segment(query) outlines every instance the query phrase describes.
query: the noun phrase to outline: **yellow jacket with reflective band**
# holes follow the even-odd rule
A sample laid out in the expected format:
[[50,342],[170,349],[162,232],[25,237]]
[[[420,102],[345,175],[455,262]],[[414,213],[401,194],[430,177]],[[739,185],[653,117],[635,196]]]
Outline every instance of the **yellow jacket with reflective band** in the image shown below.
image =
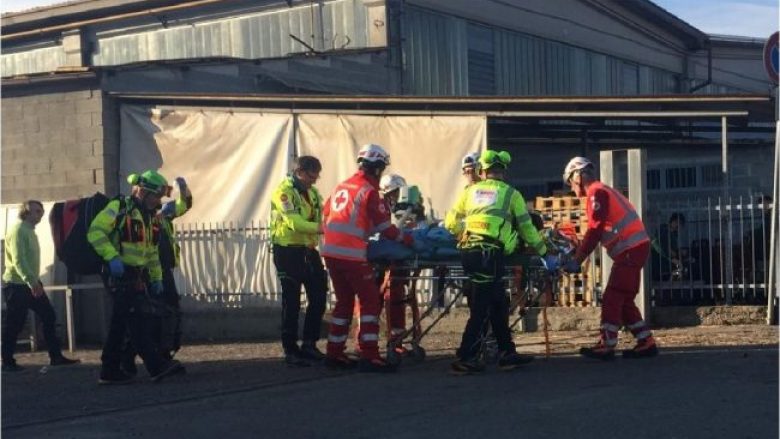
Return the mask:
[[[134,267],[144,267],[148,269],[151,281],[162,280],[162,274],[158,251],[160,228],[159,221],[154,217],[145,218],[130,196],[120,199],[114,199],[100,212],[96,216],[89,227],[87,238],[98,254],[106,261],[111,261],[114,257],[119,256],[124,264]],[[123,204],[126,210],[124,215],[120,215]],[[117,223],[118,218],[123,224]]]
[[281,183],[273,193],[271,211],[271,237],[273,244],[284,246],[298,246],[317,247],[319,240],[318,230],[322,221],[322,199],[316,188],[312,186],[308,191],[308,202],[294,186],[293,177],[288,175]]
[[171,217],[164,215],[160,215],[160,221],[162,226],[162,230],[167,236],[167,241],[173,246],[172,250],[175,260],[174,266],[178,266],[180,261],[180,246],[175,239],[174,228],[172,221],[177,218],[185,214],[189,209],[185,198],[180,193],[178,197],[174,202],[175,204],[174,215]]
[[453,207],[448,213],[445,219],[445,227],[454,234],[460,236],[459,248],[502,246],[506,255],[513,253],[518,244],[518,231],[526,243],[540,255],[544,255],[547,250],[542,238],[534,226],[528,213],[524,199],[519,192],[500,180],[487,179],[468,186],[461,194]]
[[5,236],[4,253],[5,268],[2,278],[4,282],[19,284],[25,284],[32,288],[38,283],[40,270],[40,249],[38,240],[33,227],[25,221],[21,221],[11,227]]

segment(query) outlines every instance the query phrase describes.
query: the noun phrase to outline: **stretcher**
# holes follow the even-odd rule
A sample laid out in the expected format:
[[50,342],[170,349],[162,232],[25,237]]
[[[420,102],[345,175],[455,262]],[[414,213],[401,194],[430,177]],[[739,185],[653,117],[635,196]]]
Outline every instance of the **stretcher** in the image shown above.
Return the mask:
[[[407,286],[404,301],[411,309],[412,323],[404,332],[396,336],[388,342],[387,358],[390,363],[399,364],[404,356],[418,362],[424,360],[427,351],[420,345],[424,337],[444,318],[449,314],[453,307],[463,302],[470,288],[468,279],[459,260],[430,260],[412,259],[392,263],[386,266],[381,289],[384,293],[392,282],[405,282]],[[538,256],[521,254],[511,256],[507,261],[505,274],[503,278],[505,290],[510,298],[510,316],[515,316],[510,325],[510,329],[516,326],[521,321],[529,307],[541,302],[543,315],[546,353],[549,357],[548,327],[546,313],[546,305],[552,303],[553,287],[558,284],[554,280],[555,274],[549,273]],[[433,285],[430,302],[424,308],[420,303],[418,296],[421,281],[430,281]],[[488,334],[483,341],[483,353],[486,361],[490,362],[498,354],[494,342]]]

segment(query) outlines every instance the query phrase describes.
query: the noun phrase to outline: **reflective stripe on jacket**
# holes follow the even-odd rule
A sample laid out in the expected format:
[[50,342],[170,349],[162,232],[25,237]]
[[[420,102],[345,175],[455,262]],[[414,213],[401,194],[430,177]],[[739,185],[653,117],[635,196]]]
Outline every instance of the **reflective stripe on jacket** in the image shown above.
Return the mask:
[[147,268],[151,281],[162,280],[162,274],[158,251],[161,228],[159,220],[155,217],[150,215],[145,216],[135,204],[131,196],[110,201],[106,207],[96,215],[89,228],[87,235],[88,240],[98,254],[106,261],[111,261],[114,257],[119,256],[123,263],[129,266]]
[[[645,242],[650,242],[640,217],[628,199],[616,190],[598,181],[589,186],[587,192],[588,199],[586,210],[590,224],[604,224],[600,239],[601,244],[606,248],[610,257],[614,259],[622,253]],[[594,218],[594,211],[600,207],[595,204],[595,195],[597,191],[604,191],[608,196],[607,216],[599,221]]]
[[518,231],[526,243],[540,255],[544,255],[547,250],[541,236],[533,225],[524,200],[521,194],[503,181],[491,179],[487,179],[468,186],[461,194],[453,207],[445,218],[445,227],[454,234],[461,235],[459,248],[491,245],[502,246],[506,254],[513,253],[518,244]]
[[288,176],[281,183],[272,195],[271,214],[271,239],[274,244],[284,246],[299,246],[316,247],[319,240],[318,230],[322,219],[322,205],[320,193],[313,186],[307,190],[308,199],[301,194],[295,187],[293,177]]

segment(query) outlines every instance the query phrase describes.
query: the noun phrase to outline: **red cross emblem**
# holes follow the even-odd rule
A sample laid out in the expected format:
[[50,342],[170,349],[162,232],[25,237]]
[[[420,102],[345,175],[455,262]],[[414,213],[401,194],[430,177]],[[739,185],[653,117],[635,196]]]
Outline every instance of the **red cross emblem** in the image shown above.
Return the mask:
[[349,194],[346,189],[342,189],[337,192],[333,198],[331,205],[332,209],[337,212],[343,210],[347,204],[349,200]]

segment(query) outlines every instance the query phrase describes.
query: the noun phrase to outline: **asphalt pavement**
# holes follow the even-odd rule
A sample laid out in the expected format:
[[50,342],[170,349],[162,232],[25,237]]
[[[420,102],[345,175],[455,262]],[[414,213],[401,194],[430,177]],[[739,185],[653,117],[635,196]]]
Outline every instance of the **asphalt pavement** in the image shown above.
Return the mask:
[[[2,375],[2,438],[233,438],[580,438],[778,438],[778,354],[776,329],[766,335],[768,342],[751,338],[748,343],[737,343],[743,330],[728,328],[721,344],[705,346],[695,338],[670,334],[660,356],[651,359],[604,362],[576,357],[573,336],[553,335],[565,348],[556,349],[548,360],[542,354],[532,363],[509,373],[490,367],[480,376],[454,377],[447,372],[457,334],[439,337],[424,362],[405,361],[398,374],[380,375],[330,371],[322,367],[288,369],[280,360],[277,344],[250,344],[199,346],[185,349],[180,355],[188,368],[187,373],[153,385],[142,373],[136,383],[126,386],[96,386],[98,352],[94,350],[78,352],[85,364],[71,367],[45,367],[45,353],[23,354],[16,356],[26,371]],[[540,351],[535,339],[526,338],[525,350]]]

